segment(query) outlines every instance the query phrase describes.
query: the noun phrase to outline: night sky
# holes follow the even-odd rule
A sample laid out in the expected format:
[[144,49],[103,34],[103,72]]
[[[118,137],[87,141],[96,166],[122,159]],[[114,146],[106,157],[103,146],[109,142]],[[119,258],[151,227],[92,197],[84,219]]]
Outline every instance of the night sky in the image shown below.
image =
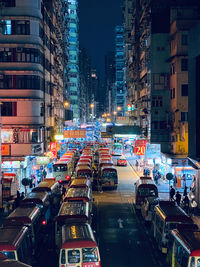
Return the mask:
[[97,68],[100,74],[100,78],[103,79],[104,73],[104,57],[108,51],[114,51],[114,37],[115,39],[114,30],[116,25],[121,25],[123,22],[123,15],[122,10],[123,0],[80,0],[79,3],[80,35],[80,47],[86,48],[90,57],[91,57],[93,67]]

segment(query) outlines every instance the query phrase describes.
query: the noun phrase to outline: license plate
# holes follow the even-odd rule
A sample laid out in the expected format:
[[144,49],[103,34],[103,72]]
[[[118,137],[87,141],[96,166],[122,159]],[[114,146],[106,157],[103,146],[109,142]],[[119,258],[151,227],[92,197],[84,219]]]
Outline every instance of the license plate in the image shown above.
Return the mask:
[[105,185],[109,185],[111,183],[107,182],[106,181]]

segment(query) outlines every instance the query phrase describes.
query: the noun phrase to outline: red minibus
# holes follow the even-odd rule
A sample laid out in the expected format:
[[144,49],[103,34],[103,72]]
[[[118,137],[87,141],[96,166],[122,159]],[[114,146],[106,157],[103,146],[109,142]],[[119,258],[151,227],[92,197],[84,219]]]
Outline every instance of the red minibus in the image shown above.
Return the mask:
[[193,227],[186,229],[185,229],[184,225],[181,225],[176,227],[178,228],[171,231],[172,239],[172,250],[170,262],[170,266],[175,267],[183,267],[181,266],[189,267],[200,266],[200,230]]
[[91,183],[89,179],[88,178],[80,177],[83,179],[77,178],[79,179],[75,178],[73,179],[71,183],[69,188],[91,188]]
[[30,264],[32,260],[32,255],[33,249],[31,237],[27,226],[5,226],[0,228],[0,252],[4,254],[8,259],[12,260],[21,261],[25,263]]
[[137,180],[135,184],[134,200],[135,208],[137,209],[141,209],[141,205],[142,205],[145,199],[145,198],[150,197],[158,197],[158,189],[156,185],[152,179],[147,177],[139,177],[141,178]]
[[88,202],[92,202],[92,193],[91,189],[86,187],[87,188],[69,188],[65,196],[64,201],[64,202],[69,201],[73,201]]
[[92,171],[90,167],[86,166],[79,166],[77,167],[76,168],[76,176],[81,176],[86,177],[91,179],[91,183],[93,179],[92,180],[93,176],[92,178]]
[[91,228],[89,224],[78,223],[76,224],[70,224],[72,225],[67,224],[62,227],[62,240],[60,248],[59,267],[65,267],[69,266],[78,267],[78,266],[85,267],[100,267],[101,263],[99,251],[97,243],[95,239]]

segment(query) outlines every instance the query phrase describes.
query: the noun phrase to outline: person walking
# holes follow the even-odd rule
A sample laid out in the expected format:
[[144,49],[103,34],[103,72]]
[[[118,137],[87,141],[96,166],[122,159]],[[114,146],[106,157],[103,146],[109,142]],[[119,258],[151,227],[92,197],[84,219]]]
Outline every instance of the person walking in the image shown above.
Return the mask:
[[191,200],[190,206],[191,208],[190,212],[191,214],[190,215],[194,214],[192,215],[194,215],[196,210],[197,204],[197,203],[194,198]]
[[185,211],[185,212],[189,214],[189,203],[190,203],[189,199],[187,195],[185,195],[182,202],[183,206],[183,208]]
[[187,196],[187,186],[185,186],[184,189],[183,196]]
[[175,197],[176,200],[175,200],[178,206],[179,204],[180,206],[181,198],[181,193],[180,195],[179,191],[177,191]]
[[176,194],[175,190],[171,184],[170,189],[170,200],[173,201],[174,200],[175,192]]

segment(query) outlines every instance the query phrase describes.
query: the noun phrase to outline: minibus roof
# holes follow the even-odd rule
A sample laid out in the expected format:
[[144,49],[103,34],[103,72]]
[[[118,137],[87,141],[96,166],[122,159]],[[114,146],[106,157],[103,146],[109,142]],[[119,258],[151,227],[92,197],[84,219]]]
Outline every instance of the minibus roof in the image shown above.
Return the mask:
[[180,243],[181,243],[183,247],[185,247],[188,252],[189,255],[190,253],[190,256],[200,256],[200,230],[188,229],[173,229],[171,233],[174,238]]
[[47,192],[30,192],[27,197],[25,197],[22,201],[22,203],[33,203],[42,205],[44,204],[47,199],[48,201],[49,196]]
[[87,165],[80,165],[82,166],[77,166],[76,169],[76,171],[82,170],[86,171],[84,170],[88,171],[91,171],[91,168]]
[[97,247],[97,244],[95,239],[91,228],[89,224],[73,224],[69,225],[64,225],[62,228],[62,248],[67,249],[74,248],[93,247]]
[[17,207],[7,218],[6,217],[3,223],[3,226],[10,225],[19,225],[23,224],[26,225],[30,225],[37,219],[40,214],[40,209],[34,204],[30,204],[30,203],[23,206],[21,206]]
[[69,188],[65,196],[64,201],[67,201],[68,199],[72,200],[79,199],[85,199],[89,201],[91,197],[91,190],[89,188],[85,187],[83,189],[83,187],[81,188]]
[[21,242],[22,242],[24,237],[27,233],[28,229],[26,226],[5,226],[0,228],[0,251],[6,250],[10,251],[12,250],[16,250],[19,246]]
[[75,223],[75,220],[80,221],[82,218],[82,222],[87,222],[87,221],[89,217],[89,203],[87,202],[63,202],[61,206],[58,214],[56,218],[56,221],[64,221],[68,220],[72,221],[72,219]]
[[155,208],[156,214],[158,214],[161,218],[167,222],[188,223],[193,223],[193,222],[192,218],[187,215],[179,206],[177,206],[175,202],[171,201],[160,201],[158,205]]
[[7,259],[2,261],[0,259],[0,267],[31,267],[31,266],[21,262],[14,260]]
[[116,168],[113,166],[103,166],[101,169],[101,171],[116,171],[117,172]]
[[70,183],[70,188],[77,187],[90,187],[91,183],[89,179],[82,177],[82,179],[78,178],[77,180],[76,178],[72,180],[71,185]]
[[52,192],[55,188],[59,186],[59,183],[57,182],[53,179],[46,179],[48,178],[45,179],[41,182],[40,182],[38,186],[32,189],[32,192],[44,191],[48,192]]
[[149,179],[146,179],[142,178],[144,179],[138,179],[136,182],[136,186],[138,187],[143,186],[144,187],[152,185],[150,186],[155,187],[157,188],[157,187],[154,181],[153,180],[148,178]]

